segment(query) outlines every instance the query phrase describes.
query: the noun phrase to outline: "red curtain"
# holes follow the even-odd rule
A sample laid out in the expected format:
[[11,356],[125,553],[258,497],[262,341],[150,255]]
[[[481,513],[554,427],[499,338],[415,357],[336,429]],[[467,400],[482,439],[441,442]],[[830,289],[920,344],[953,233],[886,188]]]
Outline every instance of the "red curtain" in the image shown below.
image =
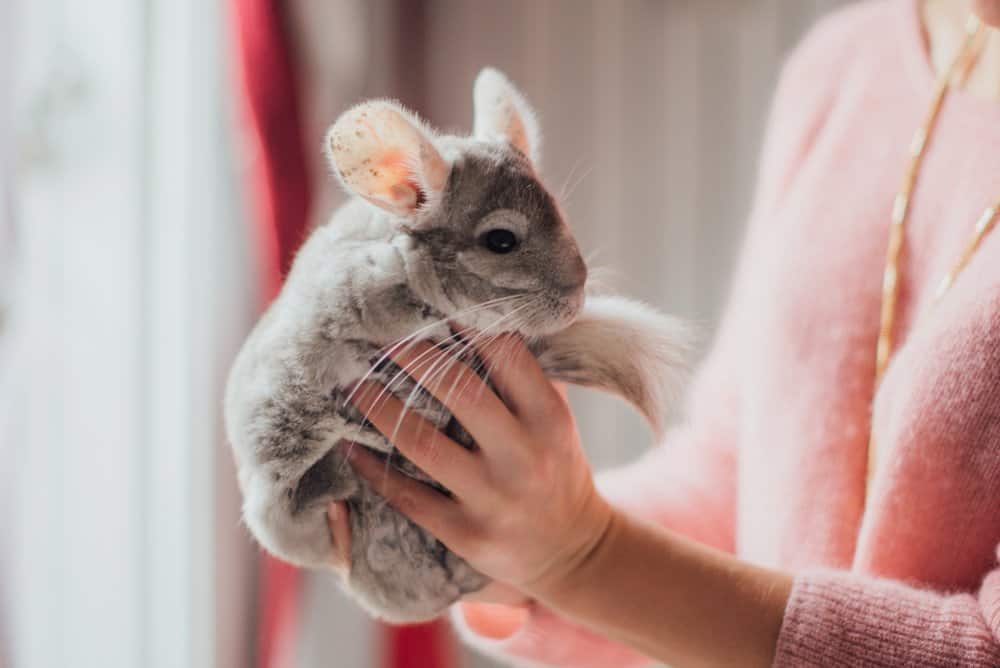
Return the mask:
[[[299,92],[291,42],[284,12],[288,4],[279,0],[230,0],[230,12],[246,132],[253,154],[247,186],[255,216],[253,233],[257,241],[264,306],[276,296],[296,249],[305,236],[312,197],[312,183],[306,155]],[[259,567],[256,668],[288,668],[293,665],[301,575],[294,567],[264,554]],[[380,663],[384,668],[453,668],[456,664],[450,632],[442,622],[404,627],[380,626],[378,635]]]
[[[231,7],[236,51],[235,58],[242,91],[242,104],[252,159],[249,169],[248,191],[253,200],[250,204],[255,214],[254,233],[257,243],[263,305],[268,304],[277,294],[294,252],[305,233],[311,199],[311,184],[305,154],[295,72],[291,58],[291,50],[279,0],[231,0]],[[291,665],[297,621],[300,575],[295,568],[268,555],[263,555],[259,568],[257,618],[256,661],[258,668],[284,668]]]

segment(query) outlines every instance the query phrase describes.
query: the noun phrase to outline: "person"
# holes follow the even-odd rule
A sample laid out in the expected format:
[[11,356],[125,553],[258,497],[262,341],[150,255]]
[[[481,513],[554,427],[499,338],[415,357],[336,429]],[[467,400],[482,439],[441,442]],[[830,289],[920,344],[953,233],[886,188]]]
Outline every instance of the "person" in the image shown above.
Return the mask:
[[[823,20],[787,60],[778,86],[746,243],[725,316],[710,354],[695,379],[686,420],[660,446],[629,466],[592,478],[567,403],[516,339],[510,337],[480,351],[492,371],[496,395],[461,368],[442,387],[470,386],[446,404],[482,447],[473,454],[407,421],[393,439],[398,449],[455,493],[451,499],[388,471],[357,447],[351,463],[393,504],[494,580],[475,602],[460,603],[457,621],[486,651],[543,666],[639,666],[655,659],[676,666],[1000,666],[1000,232],[992,232],[1000,196],[1000,34],[989,28],[966,35],[965,16],[972,10],[986,26],[1000,27],[1000,0],[882,0],[851,5]],[[369,406],[373,424],[390,434],[402,408],[396,401]],[[329,514],[335,545],[348,543],[345,508],[332,504]]]

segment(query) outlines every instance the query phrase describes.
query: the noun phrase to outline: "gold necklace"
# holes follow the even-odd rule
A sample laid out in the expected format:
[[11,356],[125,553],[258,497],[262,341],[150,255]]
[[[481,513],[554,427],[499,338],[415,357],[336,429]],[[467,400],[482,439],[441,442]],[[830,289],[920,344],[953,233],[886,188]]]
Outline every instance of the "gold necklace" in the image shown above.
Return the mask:
[[[927,145],[934,130],[943,101],[952,85],[962,85],[977,60],[985,33],[984,27],[977,17],[970,16],[966,24],[966,36],[957,54],[948,68],[938,81],[930,106],[923,122],[916,132],[911,143],[909,160],[900,189],[894,200],[882,286],[880,325],[876,355],[876,370],[874,384],[876,391],[892,355],[893,331],[900,278],[899,262],[903,245],[905,225],[908,219],[911,195],[917,180]],[[984,211],[977,221],[971,238],[939,285],[933,299],[932,306],[939,302],[979,247],[982,240],[995,225],[1000,211],[1000,199]],[[869,492],[878,460],[873,421],[868,444],[867,485]]]

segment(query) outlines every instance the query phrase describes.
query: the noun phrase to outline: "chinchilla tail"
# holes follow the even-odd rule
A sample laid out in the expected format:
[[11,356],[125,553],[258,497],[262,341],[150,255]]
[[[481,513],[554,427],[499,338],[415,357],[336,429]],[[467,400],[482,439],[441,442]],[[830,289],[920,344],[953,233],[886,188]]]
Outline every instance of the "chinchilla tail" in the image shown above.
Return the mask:
[[589,296],[581,315],[567,328],[532,345],[542,367],[550,378],[605,391],[619,396],[634,406],[646,419],[657,436],[661,437],[671,401],[677,396],[688,375],[688,364],[694,345],[694,329],[681,319],[663,314],[642,303],[617,296]]

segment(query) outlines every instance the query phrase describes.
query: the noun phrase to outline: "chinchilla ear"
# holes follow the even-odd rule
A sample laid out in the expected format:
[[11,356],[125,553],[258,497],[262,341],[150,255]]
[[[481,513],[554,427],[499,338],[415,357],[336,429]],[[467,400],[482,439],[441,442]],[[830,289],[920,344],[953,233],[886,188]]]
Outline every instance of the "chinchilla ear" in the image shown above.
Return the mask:
[[485,68],[478,75],[474,85],[474,136],[479,139],[490,141],[505,140],[526,156],[537,169],[539,163],[540,153],[540,133],[535,113],[524,97],[502,73],[492,68]]
[[397,103],[390,101],[372,101],[355,106],[342,114],[329,130],[326,137],[326,153],[339,179],[347,190],[398,216],[409,217],[438,199],[448,179],[449,166],[432,143],[433,133],[413,114]]

